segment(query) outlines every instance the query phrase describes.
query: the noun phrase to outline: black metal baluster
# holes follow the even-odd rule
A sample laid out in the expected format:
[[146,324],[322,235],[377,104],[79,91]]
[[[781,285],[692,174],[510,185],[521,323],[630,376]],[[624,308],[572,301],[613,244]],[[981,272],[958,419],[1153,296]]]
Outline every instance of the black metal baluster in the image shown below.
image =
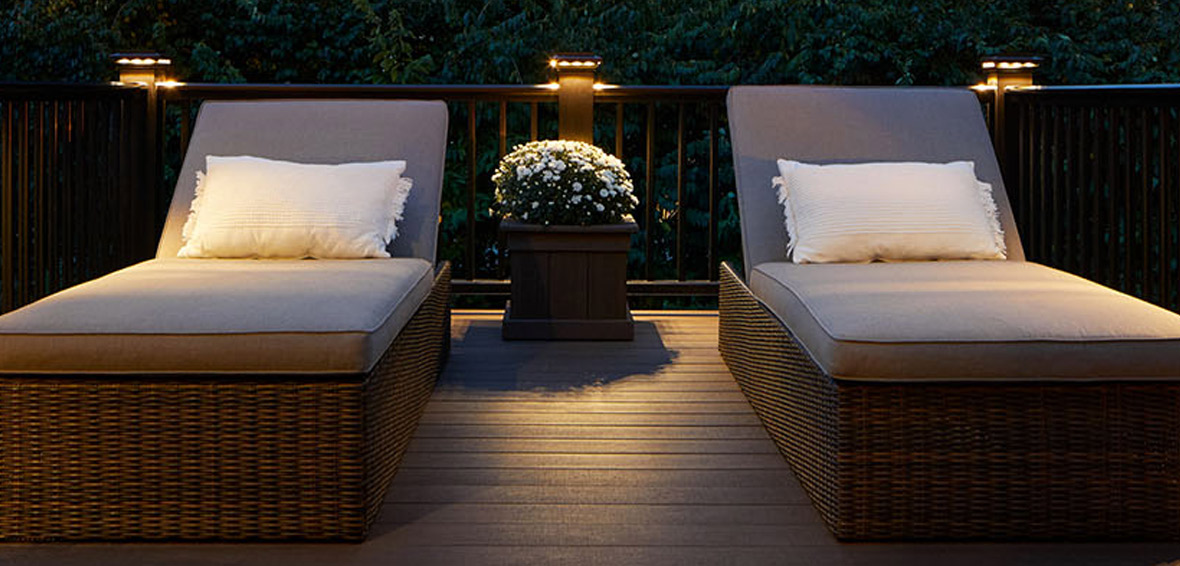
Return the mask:
[[[496,241],[496,268],[497,278],[502,280],[506,278],[507,274],[507,250],[506,237],[497,230]],[[502,159],[507,153],[507,101],[501,100],[499,104],[498,137],[499,146],[498,149],[498,157]]]
[[1089,115],[1088,108],[1081,106],[1075,106],[1075,113],[1077,122],[1075,126],[1076,141],[1075,164],[1071,167],[1074,171],[1076,209],[1074,214],[1076,227],[1071,235],[1076,247],[1076,257],[1077,273],[1084,277],[1092,278],[1089,258],[1090,250],[1087,245],[1087,232],[1093,229],[1093,225],[1086,223],[1086,214],[1088,207],[1088,200],[1089,182],[1086,164],[1089,160],[1089,149],[1087,143],[1089,139]]
[[1124,251],[1123,256],[1123,269],[1121,285],[1121,289],[1127,292],[1133,292],[1132,263],[1133,218],[1132,195],[1132,173],[1134,168],[1133,137],[1131,108],[1124,108],[1125,114],[1125,120],[1123,120],[1125,135],[1125,141],[1122,145],[1123,151],[1123,185],[1120,189],[1123,193],[1123,219],[1122,230]]
[[1104,276],[1102,235],[1105,229],[1101,218],[1102,204],[1102,198],[1104,183],[1101,165],[1102,161],[1101,150],[1105,141],[1106,129],[1103,108],[1094,105],[1093,109],[1091,133],[1092,137],[1091,164],[1091,186],[1089,224],[1089,253],[1092,266],[1092,279],[1099,281]]
[[123,97],[120,102],[117,161],[119,174],[117,199],[121,228],[118,254],[126,264],[141,258],[137,257],[136,247],[132,244],[136,227],[133,210],[137,184],[132,168],[133,145],[134,139],[131,135],[131,125],[129,113],[132,111],[131,102],[127,97]]
[[1040,116],[1039,141],[1039,180],[1038,184],[1041,204],[1038,211],[1038,218],[1036,234],[1036,253],[1035,260],[1046,263],[1052,263],[1052,259],[1049,254],[1049,241],[1052,229],[1049,225],[1051,218],[1051,193],[1049,167],[1051,166],[1049,132],[1050,123],[1049,118],[1050,114],[1049,107],[1044,104],[1037,104],[1036,108]]
[[1051,184],[1052,197],[1051,220],[1050,228],[1052,232],[1049,255],[1056,266],[1060,267],[1064,265],[1062,238],[1063,227],[1060,211],[1062,196],[1061,183],[1062,157],[1060,148],[1058,143],[1061,139],[1061,110],[1059,106],[1052,106],[1051,117],[1053,125],[1050,144],[1052,148],[1050,157],[1052,166],[1051,173]]
[[1143,106],[1140,110],[1140,136],[1141,140],[1140,171],[1140,181],[1141,191],[1139,196],[1140,222],[1138,226],[1140,249],[1141,272],[1139,278],[1142,287],[1139,296],[1145,300],[1151,300],[1151,285],[1149,252],[1150,246],[1149,228],[1150,224],[1150,213],[1149,206],[1151,190],[1151,149],[1150,145],[1151,127],[1148,108]]
[[66,164],[67,175],[62,209],[65,229],[63,256],[65,262],[64,279],[64,285],[69,286],[77,282],[75,260],[77,252],[74,235],[78,232],[80,220],[77,216],[78,205],[75,191],[78,174],[78,144],[79,114],[76,101],[68,101],[67,105],[66,148],[67,153]]
[[686,280],[685,267],[683,259],[684,251],[684,226],[686,218],[684,196],[685,141],[685,103],[678,103],[677,145],[676,188],[676,227],[675,264],[678,282]]
[[645,234],[644,255],[644,269],[645,279],[651,280],[652,274],[652,244],[655,225],[653,214],[654,210],[653,202],[654,190],[653,190],[655,109],[654,104],[649,102],[647,106],[645,150],[645,206],[643,230]]
[[[187,154],[187,150],[191,135],[192,103],[191,99],[185,99],[180,106],[180,113],[181,117],[180,128],[180,138],[179,143],[181,160]],[[165,143],[162,135],[159,142]]]
[[1119,234],[1116,211],[1117,205],[1116,200],[1117,192],[1116,181],[1118,174],[1120,139],[1120,128],[1119,113],[1117,108],[1107,108],[1107,114],[1109,122],[1106,138],[1107,158],[1107,166],[1104,177],[1107,192],[1104,201],[1107,213],[1107,241],[1105,247],[1107,251],[1107,276],[1106,285],[1113,287],[1118,287],[1117,251],[1119,242]]
[[36,193],[36,216],[35,220],[37,268],[35,272],[35,282],[34,293],[36,298],[43,297],[49,293],[46,287],[47,260],[46,253],[46,217],[47,195],[45,169],[45,129],[46,125],[45,114],[45,101],[37,101],[37,124],[36,129],[37,135],[35,155],[36,163],[36,175],[35,179]]
[[530,141],[538,141],[538,103],[534,102],[530,102]]
[[466,239],[466,247],[467,261],[466,278],[470,280],[476,279],[475,242],[475,218],[476,186],[477,172],[476,105],[475,100],[470,100],[467,105],[468,115],[468,183],[466,221],[467,230]]
[[47,265],[48,273],[48,290],[55,291],[62,287],[60,271],[61,267],[60,258],[61,229],[60,200],[62,184],[62,175],[60,167],[61,160],[60,155],[61,148],[60,137],[60,103],[55,100],[50,103],[51,115],[51,130],[47,169],[50,179],[47,186],[48,200],[47,221],[53,226],[49,231],[47,241],[49,260]]
[[617,158],[623,160],[624,134],[624,106],[622,102],[616,103],[615,122],[615,149],[614,153]]
[[1168,121],[1168,108],[1161,106],[1158,110],[1158,182],[1158,235],[1159,241],[1157,262],[1158,266],[1159,304],[1167,308],[1171,308],[1170,281],[1170,267],[1168,223],[1168,179],[1167,175]]
[[14,280],[13,250],[14,242],[13,181],[12,177],[13,125],[12,112],[13,102],[2,101],[0,108],[4,116],[4,121],[0,162],[0,313],[12,310],[16,304],[13,294]]
[[707,103],[709,109],[708,144],[708,246],[707,259],[708,263],[706,272],[710,281],[716,281],[719,277],[718,237],[717,172],[717,105],[713,103]]
[[1060,124],[1065,145],[1061,160],[1058,165],[1062,177],[1061,188],[1062,199],[1060,203],[1062,225],[1057,226],[1061,236],[1061,248],[1059,252],[1063,256],[1061,264],[1065,270],[1075,274],[1079,273],[1076,254],[1075,237],[1078,230],[1072,208],[1076,208],[1075,203],[1077,190],[1076,177],[1076,150],[1073,132],[1077,127],[1073,106],[1061,106]]
[[[1027,240],[1030,236],[1030,217],[1032,209],[1032,201],[1031,186],[1026,181],[1028,173],[1028,149],[1031,130],[1028,121],[1027,104],[1018,100],[1009,99],[1007,111],[1016,113],[1018,124],[1016,159],[1016,164],[1006,162],[1002,164],[1002,171],[1006,181],[1010,181],[1013,185],[1007,187],[1009,199],[1013,204],[1014,219],[1019,233]],[[1014,171],[1010,170],[1012,166],[1016,167]]]
[[26,99],[21,106],[17,153],[18,158],[16,195],[19,211],[17,217],[17,235],[19,243],[19,251],[16,257],[17,271],[16,276],[18,278],[16,299],[21,306],[30,302],[29,283],[30,276],[29,271],[31,261],[29,241],[31,235],[29,223],[29,205],[30,197],[28,169],[28,155],[29,151],[28,138],[30,124],[29,119],[29,103]]

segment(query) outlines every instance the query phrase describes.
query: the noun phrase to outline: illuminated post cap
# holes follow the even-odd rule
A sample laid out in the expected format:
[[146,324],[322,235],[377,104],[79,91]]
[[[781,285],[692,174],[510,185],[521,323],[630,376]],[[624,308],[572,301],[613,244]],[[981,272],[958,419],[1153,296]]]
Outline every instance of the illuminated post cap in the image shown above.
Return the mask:
[[985,57],[981,59],[981,66],[983,70],[990,73],[997,72],[1030,72],[1038,68],[1043,62],[1043,58],[1038,56],[1024,55],[998,55]]
[[121,53],[114,53],[110,57],[113,62],[121,68],[130,67],[142,69],[167,67],[171,65],[171,60],[155,52],[123,52]]
[[168,69],[172,63],[170,59],[154,52],[122,52],[111,54],[110,59],[117,67],[119,75],[119,82],[128,85],[145,85],[153,90],[158,83],[163,82]]
[[555,70],[560,73],[570,71],[584,71],[595,72],[600,65],[602,61],[601,57],[593,54],[585,53],[568,53],[566,54],[556,54],[551,57],[549,61],[550,68]]

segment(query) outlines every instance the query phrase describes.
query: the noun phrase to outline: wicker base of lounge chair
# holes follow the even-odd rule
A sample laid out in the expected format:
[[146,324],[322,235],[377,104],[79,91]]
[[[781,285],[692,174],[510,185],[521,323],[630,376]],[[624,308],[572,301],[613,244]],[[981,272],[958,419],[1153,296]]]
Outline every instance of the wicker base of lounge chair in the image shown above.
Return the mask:
[[721,269],[720,353],[830,530],[840,539],[1180,539],[1180,385],[1173,383],[897,383],[833,381],[812,361],[774,314],[753,295],[728,264]]
[[438,376],[448,341],[449,265],[437,271],[431,293],[369,374],[331,377],[219,376],[206,378],[165,376],[0,377],[0,540],[192,540],[363,539],[379,513],[383,499]]

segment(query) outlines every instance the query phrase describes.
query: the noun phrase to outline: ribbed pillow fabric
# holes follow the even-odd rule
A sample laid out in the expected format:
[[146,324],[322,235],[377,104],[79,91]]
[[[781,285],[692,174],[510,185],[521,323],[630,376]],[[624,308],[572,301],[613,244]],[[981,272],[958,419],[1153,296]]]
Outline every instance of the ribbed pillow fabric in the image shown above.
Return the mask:
[[344,258],[390,257],[386,247],[396,236],[396,222],[401,219],[412,181],[400,176],[407,166],[404,160],[329,165],[296,163],[246,156],[227,157],[207,156],[205,173],[198,172],[197,190],[183,233],[184,243],[177,256],[191,258]]
[[1004,259],[1007,252],[990,185],[977,180],[973,162],[961,161],[948,163],[888,162],[818,165],[780,159],[778,165],[781,176],[774,179],[784,211],[789,238],[788,254],[795,263],[809,263],[932,260],[947,259]]

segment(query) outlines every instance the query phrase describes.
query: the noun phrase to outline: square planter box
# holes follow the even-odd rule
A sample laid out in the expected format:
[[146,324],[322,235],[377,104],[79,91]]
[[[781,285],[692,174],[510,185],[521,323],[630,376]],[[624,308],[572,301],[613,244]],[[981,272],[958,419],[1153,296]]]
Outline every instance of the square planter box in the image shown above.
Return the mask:
[[626,280],[627,257],[633,233],[638,232],[636,223],[587,226],[545,226],[503,220],[499,230],[506,235],[511,264],[511,299],[505,311],[502,334],[504,339],[592,340],[632,340],[634,335],[633,323],[627,303]]

